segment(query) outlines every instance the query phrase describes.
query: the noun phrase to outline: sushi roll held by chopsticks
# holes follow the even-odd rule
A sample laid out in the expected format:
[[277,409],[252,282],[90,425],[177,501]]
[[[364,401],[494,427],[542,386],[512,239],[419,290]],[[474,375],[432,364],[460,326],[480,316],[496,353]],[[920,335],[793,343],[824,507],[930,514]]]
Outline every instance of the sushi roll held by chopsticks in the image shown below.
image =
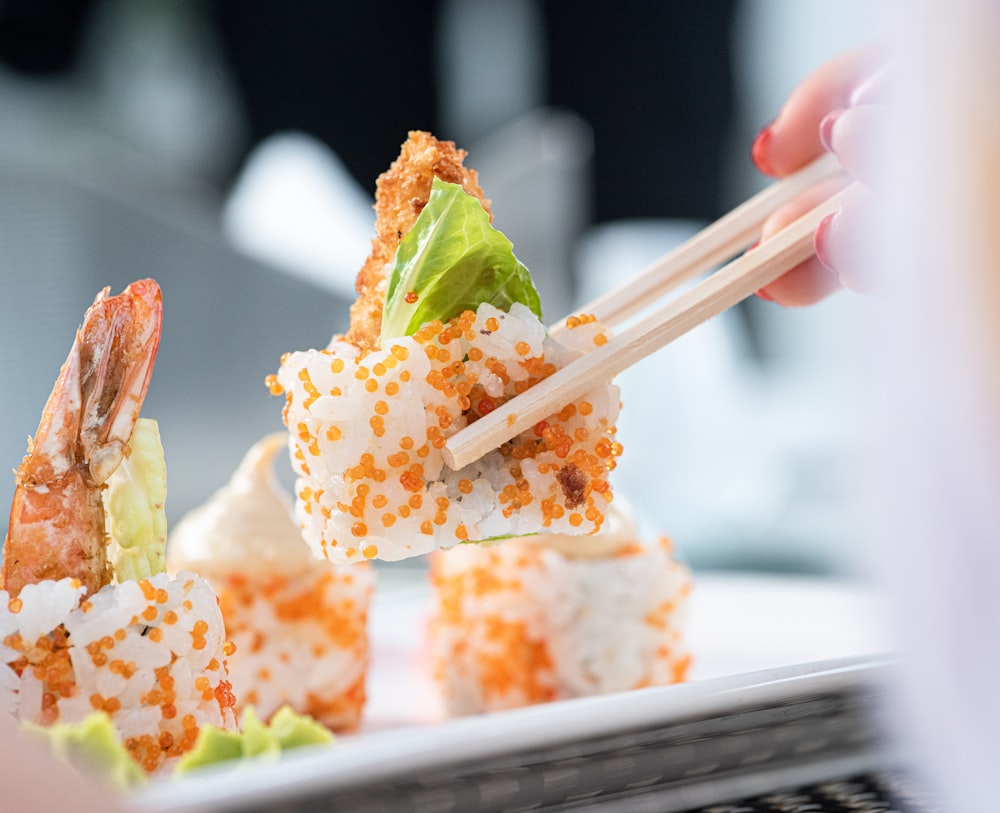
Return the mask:
[[162,306],[160,289],[153,280],[140,280],[115,297],[100,293],[88,311],[47,403],[37,431],[16,474],[16,489],[4,548],[0,600],[0,709],[23,722],[44,725],[81,722],[94,712],[107,715],[130,758],[148,772],[162,770],[192,748],[203,725],[235,730],[234,700],[225,659],[231,653],[215,593],[205,580],[188,571],[169,576],[164,571],[166,472],[156,422],[139,418],[159,342]]
[[393,166],[377,180],[376,232],[371,255],[358,276],[359,297],[352,308],[350,330],[323,349],[287,353],[270,384],[273,393],[285,395],[284,417],[297,478],[295,515],[313,552],[338,564],[368,559],[398,560],[462,543],[530,533],[592,534],[601,530],[613,494],[607,478],[622,450],[615,436],[620,393],[612,384],[602,384],[470,465],[455,472],[446,466],[442,450],[450,436],[549,376],[575,358],[607,342],[607,332],[589,316],[571,317],[559,339],[549,336],[541,320],[540,302],[527,269],[515,258],[510,241],[491,225],[492,215],[474,171],[463,166],[464,152],[423,132],[412,132]]
[[283,432],[264,437],[248,451],[228,484],[179,522],[170,535],[167,560],[172,569],[193,569],[207,578],[218,592],[228,638],[237,646],[229,661],[230,676],[237,699],[237,712],[250,705],[264,721],[285,705],[315,719],[337,733],[358,728],[366,696],[365,682],[368,657],[367,614],[374,586],[375,571],[366,560],[350,566],[336,566],[311,554],[291,514],[291,500],[281,489],[273,470],[276,455],[285,451],[288,440]]

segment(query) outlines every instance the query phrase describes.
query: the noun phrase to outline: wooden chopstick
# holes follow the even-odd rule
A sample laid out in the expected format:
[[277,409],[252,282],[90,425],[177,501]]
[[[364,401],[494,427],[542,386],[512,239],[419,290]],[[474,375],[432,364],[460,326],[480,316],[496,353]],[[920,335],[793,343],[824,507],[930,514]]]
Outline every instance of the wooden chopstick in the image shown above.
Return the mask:
[[[736,255],[759,237],[764,222],[773,211],[813,185],[842,173],[841,166],[834,156],[826,153],[807,166],[758,193],[651,264],[634,277],[577,309],[578,313],[593,314],[605,326],[614,327],[675,288]],[[565,325],[564,318],[548,329],[555,336]]]
[[442,450],[446,464],[454,470],[462,468],[576,399],[611,380],[621,372],[713,316],[738,303],[812,255],[814,232],[823,218],[839,210],[845,202],[859,192],[859,184],[853,183],[748,252],[735,259],[687,291],[682,293],[592,351],[577,359],[525,392],[517,396],[449,438]]

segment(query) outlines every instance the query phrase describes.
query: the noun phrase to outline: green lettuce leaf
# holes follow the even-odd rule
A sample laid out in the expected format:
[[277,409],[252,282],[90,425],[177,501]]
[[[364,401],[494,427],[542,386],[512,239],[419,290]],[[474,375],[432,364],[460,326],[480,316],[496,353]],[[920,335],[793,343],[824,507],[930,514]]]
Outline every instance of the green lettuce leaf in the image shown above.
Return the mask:
[[510,240],[492,226],[478,199],[464,191],[460,185],[448,183],[435,178],[429,200],[411,230],[400,243],[390,272],[382,319],[381,341],[411,335],[424,324],[435,319],[445,321],[486,301],[505,311],[516,302],[525,305],[541,318],[540,300],[527,268],[514,256]]
[[156,420],[140,418],[136,422],[129,443],[130,451],[109,479],[105,496],[107,530],[111,541],[109,555],[119,582],[149,578],[165,571],[165,547],[167,535],[165,504],[167,491],[166,470],[163,450]]

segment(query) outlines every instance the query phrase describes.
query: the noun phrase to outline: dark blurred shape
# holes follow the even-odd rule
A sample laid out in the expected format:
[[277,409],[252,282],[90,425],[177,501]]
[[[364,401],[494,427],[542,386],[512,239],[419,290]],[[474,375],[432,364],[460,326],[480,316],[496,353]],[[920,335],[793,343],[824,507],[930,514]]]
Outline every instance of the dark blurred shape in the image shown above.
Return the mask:
[[268,0],[214,0],[214,18],[241,95],[250,128],[251,146],[280,131],[301,130],[321,139],[339,155],[363,189],[374,194],[375,179],[395,159],[409,129],[434,130],[438,116],[434,69],[434,46],[437,15],[436,2],[328,2],[312,0],[281,4]]
[[[596,219],[643,217],[709,218],[719,214],[724,150],[732,116],[733,99],[730,39],[736,5],[730,0],[667,3],[638,0],[542,0],[548,46],[547,103],[579,113],[595,131]],[[439,131],[441,102],[435,80],[436,53],[450,45],[438,39],[441,2],[300,2],[282,5],[268,0],[214,0],[215,21],[241,91],[251,130],[251,146],[281,130],[301,129],[324,141],[343,160],[362,188],[374,192],[374,180],[394,158],[409,129],[430,129],[443,139],[456,137]],[[489,66],[502,79],[504,64]]]
[[[544,18],[547,75],[543,76],[545,103],[577,113],[594,129],[594,219],[604,221],[638,217],[710,219],[720,214],[725,150],[732,118],[733,84],[730,40],[736,11],[734,0],[690,0],[666,3],[637,0],[536,0]],[[365,3],[307,0],[286,4],[265,0],[213,0],[208,12],[238,87],[249,130],[246,151],[277,132],[300,130],[322,140],[341,158],[362,188],[373,193],[375,180],[394,158],[409,129],[427,129],[446,139],[462,136],[441,132],[442,101],[437,80],[438,55],[451,45],[442,39],[443,0],[375,0]],[[51,74],[72,68],[95,0],[3,0],[0,4],[0,59],[24,73]],[[502,83],[505,65],[488,65]],[[517,43],[511,43],[511,59],[517,58]]]
[[0,58],[8,67],[25,73],[50,74],[64,72],[73,66],[79,53],[87,18],[94,5],[94,0],[3,0],[0,4]]
[[577,111],[594,128],[596,204],[597,221],[642,217],[713,219],[722,213],[720,192],[725,169],[724,154],[732,118],[733,84],[730,41],[735,5],[725,0],[700,0],[696,2],[649,2],[645,0],[547,0],[543,3],[548,27],[548,90],[551,103]]

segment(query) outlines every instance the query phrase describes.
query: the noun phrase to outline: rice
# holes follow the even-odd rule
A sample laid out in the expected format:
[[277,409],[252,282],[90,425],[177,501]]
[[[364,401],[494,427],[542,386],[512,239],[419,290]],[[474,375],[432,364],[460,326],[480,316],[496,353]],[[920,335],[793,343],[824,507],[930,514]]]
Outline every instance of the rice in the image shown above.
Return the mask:
[[274,461],[286,449],[286,432],[275,432],[261,439],[250,448],[228,482],[202,505],[187,513],[174,528],[168,544],[168,565],[174,569],[186,568],[203,574],[217,590],[227,633],[237,649],[229,660],[230,675],[237,698],[237,712],[252,704],[258,716],[266,720],[284,704],[301,714],[308,714],[335,731],[350,731],[358,726],[365,700],[365,678],[368,655],[367,615],[376,577],[372,566],[363,560],[349,566],[336,566],[312,554],[291,514],[291,499],[275,478]]
[[235,700],[227,674],[227,656],[233,649],[226,641],[217,598],[208,583],[189,571],[172,578],[163,573],[148,579],[109,585],[84,599],[85,588],[75,579],[50,580],[24,586],[16,599],[0,590],[0,707],[20,720],[43,725],[80,722],[92,711],[107,711],[131,757],[149,773],[167,767],[194,745],[201,727],[207,724],[233,731],[237,725],[233,708]]
[[230,660],[230,676],[238,699],[237,711],[249,705],[265,720],[283,705],[310,716],[337,732],[354,731],[359,725],[366,697],[365,684],[368,657],[367,612],[374,586],[374,570],[364,562],[352,567],[337,567],[319,561],[316,568],[292,578],[281,576],[255,582],[236,577],[217,582],[228,636],[236,646],[236,652]]
[[391,340],[385,348],[365,354],[347,342],[336,341],[327,348],[286,354],[272,390],[286,393],[284,419],[289,431],[292,462],[297,475],[295,514],[314,553],[339,564],[370,558],[397,560],[464,542],[543,531],[583,535],[600,531],[612,493],[607,477],[622,449],[615,439],[620,394],[614,385],[601,386],[457,473],[445,467],[441,450],[449,436],[607,339],[607,332],[591,317],[571,317],[559,341],[547,335],[544,326],[528,308],[515,303],[508,314],[486,303],[445,324],[430,322],[412,336]]
[[690,659],[683,637],[683,622],[690,581],[689,571],[671,555],[669,541],[648,549],[634,544],[620,548],[614,555],[598,558],[570,558],[556,550],[524,540],[511,540],[489,547],[466,546],[433,554],[431,575],[434,591],[429,641],[434,676],[448,714],[460,715],[508,709],[537,703],[673,683],[684,679]]

